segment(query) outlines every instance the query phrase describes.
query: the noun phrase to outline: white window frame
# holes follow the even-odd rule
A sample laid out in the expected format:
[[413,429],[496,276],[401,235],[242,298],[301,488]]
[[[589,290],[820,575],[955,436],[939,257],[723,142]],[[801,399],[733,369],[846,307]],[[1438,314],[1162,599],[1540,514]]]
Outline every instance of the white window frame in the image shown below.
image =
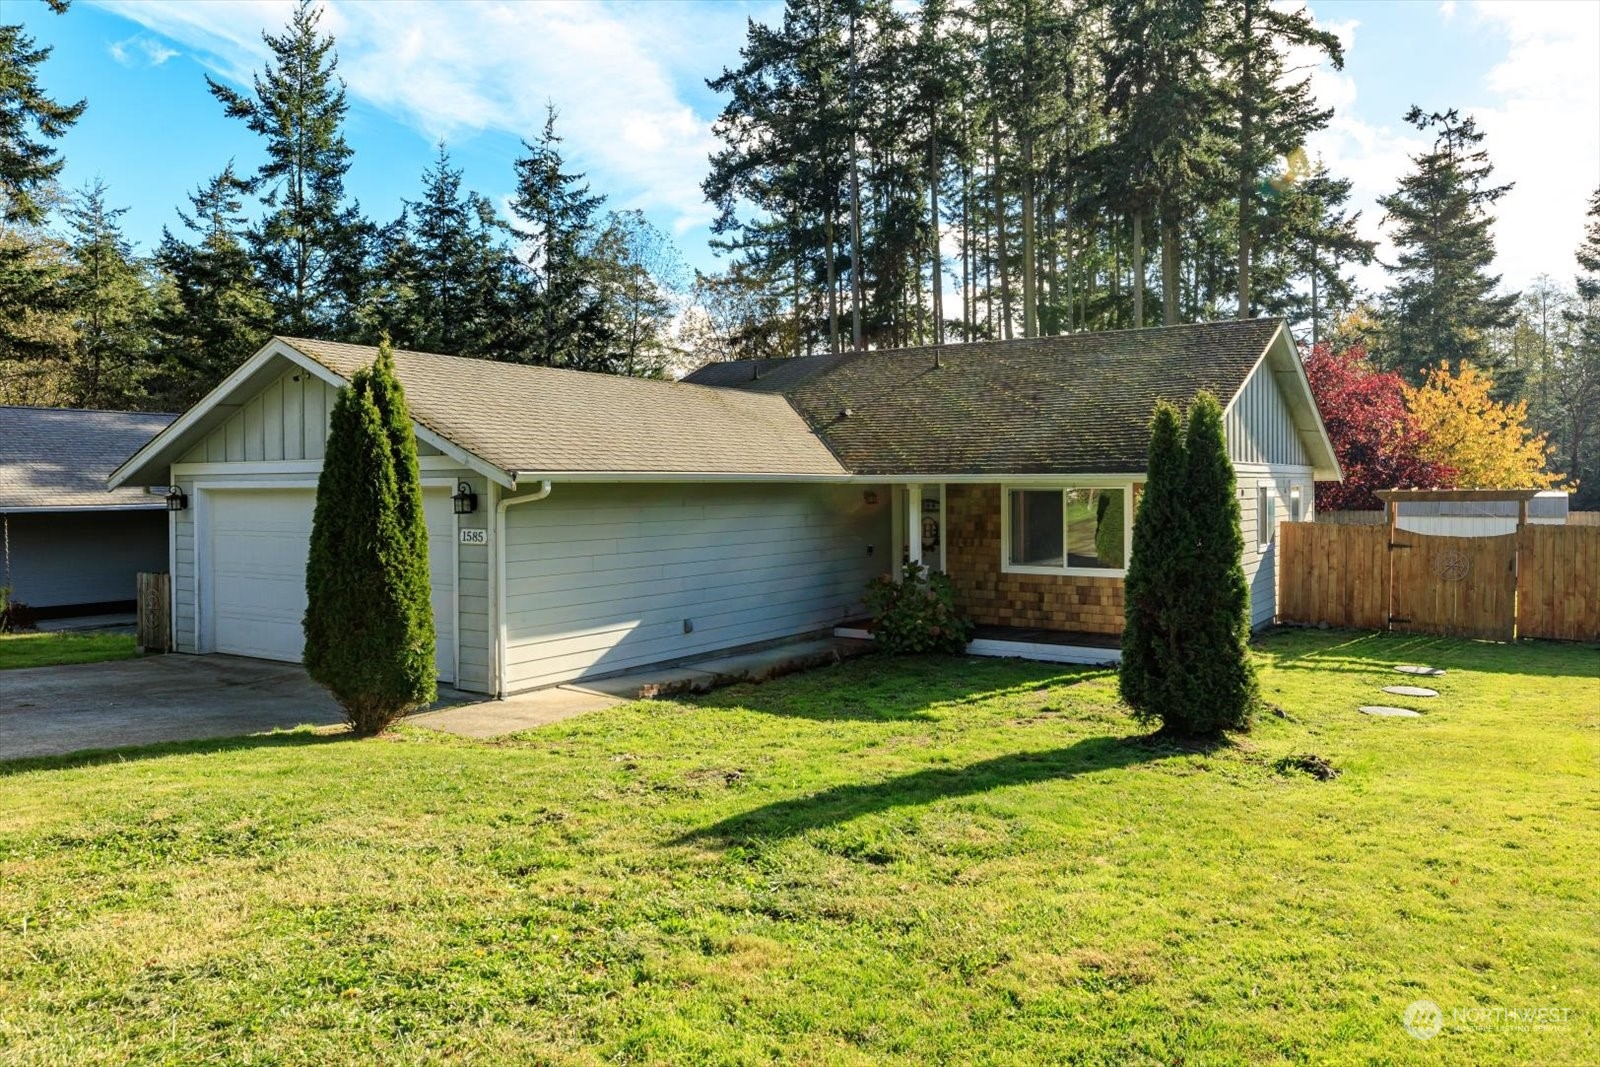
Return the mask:
[[[1277,490],[1277,484],[1271,480],[1259,480],[1256,485],[1256,518],[1258,553],[1265,553],[1271,549],[1275,539]],[[1270,513],[1263,523],[1263,511]]]
[[1053,491],[1062,493],[1063,525],[1064,542],[1067,535],[1066,490],[1089,489],[1102,491],[1119,490],[1124,495],[1124,561],[1130,560],[1132,551],[1133,503],[1133,483],[1099,484],[1079,482],[1065,482],[1046,484],[1007,483],[1001,486],[1001,539],[1000,549],[1002,573],[1078,577],[1125,578],[1127,568],[1092,568],[1066,566],[1066,543],[1063,544],[1063,565],[1058,567],[1016,564],[1010,560],[1011,536],[1011,519],[1010,494],[1014,491]]

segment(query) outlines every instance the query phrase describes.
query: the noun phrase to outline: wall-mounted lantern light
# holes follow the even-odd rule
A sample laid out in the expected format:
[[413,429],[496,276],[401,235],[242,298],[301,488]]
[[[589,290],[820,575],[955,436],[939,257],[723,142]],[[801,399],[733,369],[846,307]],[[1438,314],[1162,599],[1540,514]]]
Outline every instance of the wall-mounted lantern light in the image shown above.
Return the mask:
[[176,486],[171,486],[165,497],[167,510],[171,512],[178,512],[188,509],[188,497]]
[[458,484],[457,491],[452,498],[456,515],[473,514],[477,507],[478,496],[467,482],[463,481]]

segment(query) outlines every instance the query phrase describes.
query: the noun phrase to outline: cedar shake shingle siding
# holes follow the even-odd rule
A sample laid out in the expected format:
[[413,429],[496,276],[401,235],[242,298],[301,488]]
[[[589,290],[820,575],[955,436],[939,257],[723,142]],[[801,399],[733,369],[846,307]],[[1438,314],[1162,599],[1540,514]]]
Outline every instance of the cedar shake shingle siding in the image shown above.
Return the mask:
[[708,365],[685,380],[741,392],[782,393],[849,470],[864,475],[1137,473],[1145,469],[1150,413],[1158,398],[1184,404],[1200,389],[1210,390],[1225,404],[1239,391],[1283,325],[1277,320],[1249,320],[970,344]]

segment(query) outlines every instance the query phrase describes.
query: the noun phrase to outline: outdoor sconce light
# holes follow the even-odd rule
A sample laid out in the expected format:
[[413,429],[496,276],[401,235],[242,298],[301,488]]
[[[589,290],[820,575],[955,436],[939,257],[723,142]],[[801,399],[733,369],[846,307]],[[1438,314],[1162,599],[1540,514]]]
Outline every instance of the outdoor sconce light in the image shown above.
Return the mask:
[[454,506],[454,512],[458,515],[471,514],[475,512],[477,507],[478,497],[469,484],[463,481],[458,484],[457,491],[452,498]]
[[171,486],[165,497],[167,510],[171,512],[178,512],[188,509],[188,497],[176,486]]

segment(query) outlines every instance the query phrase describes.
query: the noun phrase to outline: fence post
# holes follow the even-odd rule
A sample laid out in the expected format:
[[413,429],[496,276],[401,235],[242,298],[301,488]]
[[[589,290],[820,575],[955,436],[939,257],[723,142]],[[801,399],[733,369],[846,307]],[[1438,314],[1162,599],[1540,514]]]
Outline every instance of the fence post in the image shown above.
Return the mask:
[[136,575],[137,600],[136,644],[141,654],[152,652],[167,653],[170,649],[170,575],[165,572],[140,572]]

